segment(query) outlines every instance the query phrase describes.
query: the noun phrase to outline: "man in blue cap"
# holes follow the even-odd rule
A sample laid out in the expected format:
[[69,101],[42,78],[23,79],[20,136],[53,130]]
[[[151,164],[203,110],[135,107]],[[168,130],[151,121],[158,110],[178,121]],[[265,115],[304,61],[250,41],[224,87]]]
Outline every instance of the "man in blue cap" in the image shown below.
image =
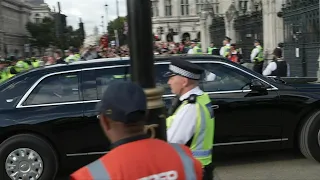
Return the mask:
[[185,60],[179,59],[174,59],[169,66],[169,72],[164,76],[169,77],[168,83],[170,86],[172,93],[178,96],[178,102],[173,105],[173,110],[169,111],[169,116],[166,121],[167,125],[167,136],[168,142],[183,144],[187,145],[191,150],[195,158],[201,161],[204,172],[204,179],[212,180],[213,176],[212,154],[212,150],[214,134],[214,116],[210,97],[199,88],[199,81],[204,73],[204,69],[203,69],[197,65]]
[[148,137],[144,130],[144,126],[146,122],[147,107],[146,102],[146,97],[142,88],[135,83],[123,81],[116,81],[109,85],[104,93],[101,102],[98,106],[100,123],[102,128],[106,135],[112,143],[110,152],[96,161],[82,168],[71,175],[71,180],[112,180],[153,179],[165,179],[202,180],[202,167],[200,162],[193,157],[191,151],[185,146],[177,144],[169,144],[164,141],[156,139],[152,139]]

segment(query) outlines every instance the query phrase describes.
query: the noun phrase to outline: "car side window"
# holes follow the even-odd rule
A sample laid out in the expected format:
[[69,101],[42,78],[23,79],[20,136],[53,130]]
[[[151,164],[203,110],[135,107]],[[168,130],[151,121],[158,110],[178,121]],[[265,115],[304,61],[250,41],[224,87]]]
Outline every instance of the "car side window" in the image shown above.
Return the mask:
[[199,65],[203,67],[206,71],[206,77],[210,76],[209,80],[205,81],[202,82],[204,91],[209,92],[229,91],[244,90],[250,90],[249,85],[252,79],[254,79],[253,77],[235,68],[233,68],[227,65],[218,63],[199,63]]
[[109,68],[96,70],[95,69],[97,93],[98,99],[101,99],[104,92],[110,83],[110,82],[115,81],[121,81],[130,80],[130,74],[128,74],[128,66],[123,67]]
[[166,83],[168,82],[168,78],[163,76],[165,75],[164,74],[168,72],[169,70],[169,64],[157,64],[155,65],[156,85],[164,88],[164,95],[172,94],[171,91],[170,86]]
[[49,104],[56,103],[73,102],[78,101],[80,100],[79,85],[79,78],[78,73],[62,73],[64,74],[53,75],[46,78],[41,81],[31,93],[23,104],[24,105],[30,105]]

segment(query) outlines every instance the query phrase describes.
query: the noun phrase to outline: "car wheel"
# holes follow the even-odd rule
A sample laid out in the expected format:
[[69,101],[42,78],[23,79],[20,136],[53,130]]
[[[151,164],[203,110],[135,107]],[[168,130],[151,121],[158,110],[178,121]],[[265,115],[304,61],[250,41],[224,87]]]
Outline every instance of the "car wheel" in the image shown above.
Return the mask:
[[317,111],[307,118],[300,131],[299,138],[299,144],[301,153],[306,157],[306,158],[315,160],[319,162],[320,162],[320,111]]
[[10,137],[6,140],[0,144],[0,180],[22,180],[26,179],[39,180],[52,180],[54,179],[58,169],[58,163],[57,156],[54,150],[50,144],[45,140],[36,135],[28,134],[21,134]]

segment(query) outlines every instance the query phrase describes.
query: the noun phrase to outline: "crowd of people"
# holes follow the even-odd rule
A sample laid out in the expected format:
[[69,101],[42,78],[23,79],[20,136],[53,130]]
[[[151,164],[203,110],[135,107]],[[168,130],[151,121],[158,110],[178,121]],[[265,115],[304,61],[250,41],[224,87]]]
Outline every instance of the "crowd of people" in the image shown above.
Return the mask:
[[[56,49],[50,52],[46,52],[44,56],[40,57],[22,58],[24,57],[17,58],[13,56],[10,57],[6,60],[0,58],[0,81],[3,81],[14,76],[18,73],[41,66],[63,63],[70,63],[75,61],[105,58],[128,57],[130,53],[128,45],[118,46],[112,45],[108,47],[104,47],[93,43],[94,44],[86,44],[81,48],[79,49],[71,47],[67,50]],[[205,54],[222,56],[236,63],[240,63],[243,62],[242,50],[237,48],[236,44],[232,43],[230,38],[226,37],[223,42],[223,46],[221,48],[217,48],[213,43],[203,51],[201,47],[201,43],[192,41],[184,41],[179,43],[156,41],[154,43],[154,54],[157,55],[182,54]],[[289,76],[289,65],[285,62],[283,62],[282,53],[282,46],[277,47],[273,53],[275,57],[273,63],[263,71],[264,63],[264,53],[259,41],[257,39],[254,43],[255,47],[252,52],[250,59],[253,64],[253,70],[264,75],[277,75],[276,71],[277,65],[282,67],[281,76]]]

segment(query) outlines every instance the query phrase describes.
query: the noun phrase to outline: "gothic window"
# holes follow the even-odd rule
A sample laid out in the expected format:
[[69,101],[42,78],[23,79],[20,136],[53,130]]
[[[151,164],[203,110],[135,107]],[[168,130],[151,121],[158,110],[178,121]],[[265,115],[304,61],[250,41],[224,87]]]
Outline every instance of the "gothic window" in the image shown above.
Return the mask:
[[171,0],[165,0],[165,16],[172,16],[172,5]]
[[205,1],[207,0],[196,0],[196,9],[197,15],[199,12],[200,14],[205,4]]
[[159,16],[158,1],[159,0],[153,0],[152,3],[152,8],[151,6],[152,10],[151,8],[152,11],[151,12],[153,17],[155,17]]
[[181,15],[189,15],[189,4],[188,0],[181,0]]
[[37,23],[41,23],[41,18],[39,14],[37,14],[39,13],[35,14],[35,22]]

